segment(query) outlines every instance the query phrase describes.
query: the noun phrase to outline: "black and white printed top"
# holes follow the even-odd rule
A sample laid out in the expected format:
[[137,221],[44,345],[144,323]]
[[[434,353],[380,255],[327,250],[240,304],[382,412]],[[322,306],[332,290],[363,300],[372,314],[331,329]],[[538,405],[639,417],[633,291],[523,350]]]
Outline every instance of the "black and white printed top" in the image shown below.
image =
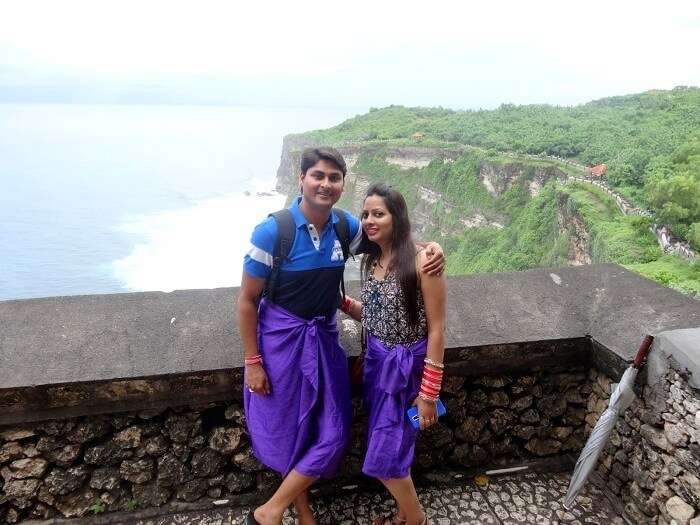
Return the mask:
[[391,271],[381,281],[372,277],[373,269],[367,278],[363,281],[361,293],[362,309],[362,325],[370,334],[380,339],[385,346],[390,348],[398,344],[409,345],[427,336],[427,323],[423,298],[419,287],[417,291],[417,299],[419,318],[419,323],[414,326],[409,325],[407,312],[403,293],[395,272]]

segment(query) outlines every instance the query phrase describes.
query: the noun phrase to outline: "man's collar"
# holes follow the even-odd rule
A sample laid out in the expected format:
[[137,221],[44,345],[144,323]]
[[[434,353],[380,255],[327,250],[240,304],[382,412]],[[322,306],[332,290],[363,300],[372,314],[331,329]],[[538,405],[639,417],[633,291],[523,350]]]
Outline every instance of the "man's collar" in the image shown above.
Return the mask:
[[[300,205],[302,197],[300,196],[293,199],[292,203],[289,208],[292,214],[295,224],[296,228],[305,227],[306,229],[308,222],[306,218],[300,209]],[[336,224],[339,220],[336,213],[332,212],[332,223]]]

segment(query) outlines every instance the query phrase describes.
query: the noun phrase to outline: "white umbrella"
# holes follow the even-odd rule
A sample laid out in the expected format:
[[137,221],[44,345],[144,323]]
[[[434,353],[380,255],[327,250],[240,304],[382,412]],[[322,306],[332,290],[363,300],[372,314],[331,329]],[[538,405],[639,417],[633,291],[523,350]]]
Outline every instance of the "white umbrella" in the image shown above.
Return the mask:
[[611,395],[608,408],[603,412],[592,431],[576,463],[564,501],[564,506],[567,510],[571,509],[578,494],[585,484],[607,442],[620,414],[634,401],[635,397],[633,386],[639,368],[648,354],[653,340],[652,336],[646,335],[632,364],[624,373],[620,381],[616,386]]

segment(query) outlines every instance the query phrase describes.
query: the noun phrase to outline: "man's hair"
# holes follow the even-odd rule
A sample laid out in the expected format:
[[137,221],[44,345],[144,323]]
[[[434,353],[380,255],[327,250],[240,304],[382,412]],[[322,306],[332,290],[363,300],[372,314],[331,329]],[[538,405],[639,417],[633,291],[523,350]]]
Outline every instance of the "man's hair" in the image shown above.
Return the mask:
[[329,147],[320,147],[318,148],[308,148],[303,151],[301,157],[301,172],[305,174],[308,170],[321,160],[325,160],[334,164],[340,169],[344,178],[347,170],[343,156],[336,149]]

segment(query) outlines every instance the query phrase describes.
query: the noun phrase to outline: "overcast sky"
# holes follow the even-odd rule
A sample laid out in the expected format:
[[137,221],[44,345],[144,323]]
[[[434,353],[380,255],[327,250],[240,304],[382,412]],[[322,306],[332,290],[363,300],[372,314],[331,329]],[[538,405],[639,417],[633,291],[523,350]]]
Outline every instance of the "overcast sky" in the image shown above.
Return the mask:
[[150,101],[200,102],[263,105],[370,107],[397,104],[465,108],[494,107],[504,102],[574,104],[606,96],[686,85],[700,86],[700,1],[633,2],[612,0],[579,2],[478,0],[471,2],[409,1],[293,2],[133,1],[66,0],[54,1],[17,0],[0,3],[0,100],[65,97],[73,101],[107,101],[144,97]]

